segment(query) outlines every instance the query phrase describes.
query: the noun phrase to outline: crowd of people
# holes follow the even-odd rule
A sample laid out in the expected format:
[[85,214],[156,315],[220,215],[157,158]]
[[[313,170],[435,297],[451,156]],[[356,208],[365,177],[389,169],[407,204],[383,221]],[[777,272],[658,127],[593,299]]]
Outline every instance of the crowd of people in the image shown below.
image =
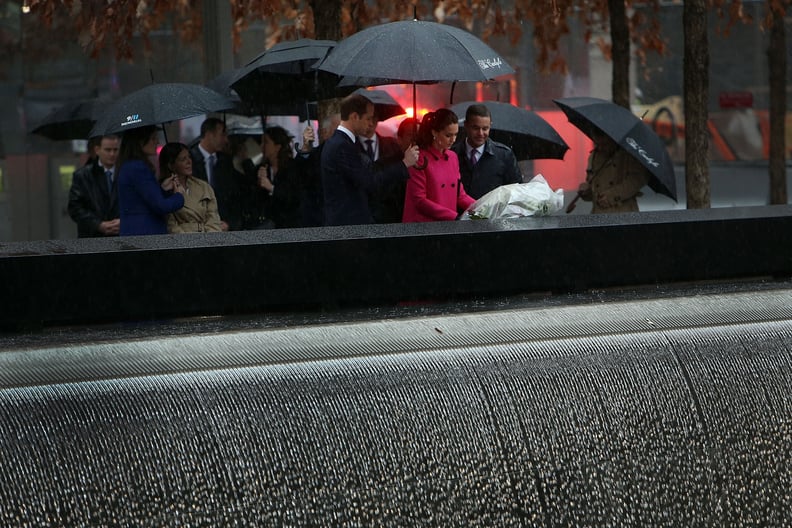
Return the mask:
[[[280,126],[266,127],[259,141],[260,163],[253,163],[248,141],[229,140],[224,121],[210,116],[202,124],[198,140],[191,148],[179,142],[168,142],[159,150],[159,129],[151,125],[126,131],[122,137],[110,135],[95,139],[90,148],[94,156],[74,174],[69,199],[68,212],[77,225],[79,237],[204,232],[406,222],[450,221],[456,219],[477,199],[499,186],[524,181],[511,148],[490,139],[491,116],[485,104],[470,104],[464,117],[464,137],[459,137],[459,117],[446,107],[426,114],[420,122],[410,117],[402,121],[394,138],[376,133],[379,121],[374,103],[358,92],[341,100],[339,114],[320,122],[320,143],[314,147],[314,129],[307,127],[297,148],[289,132]],[[596,141],[591,154],[587,179],[578,190],[582,199],[593,201],[593,212],[636,210],[635,197],[647,180],[639,165],[602,138]],[[151,161],[158,157],[158,167]]]

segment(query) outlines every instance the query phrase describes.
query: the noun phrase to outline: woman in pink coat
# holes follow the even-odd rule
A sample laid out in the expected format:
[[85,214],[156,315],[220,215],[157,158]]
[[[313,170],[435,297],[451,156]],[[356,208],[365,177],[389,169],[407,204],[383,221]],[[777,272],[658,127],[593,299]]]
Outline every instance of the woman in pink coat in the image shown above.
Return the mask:
[[403,217],[403,222],[423,222],[443,220],[454,220],[475,201],[466,193],[461,184],[458,157],[451,149],[458,133],[458,118],[455,113],[447,109],[443,108],[424,116],[418,132],[417,143],[420,148],[419,162],[409,169],[410,177],[407,184]]

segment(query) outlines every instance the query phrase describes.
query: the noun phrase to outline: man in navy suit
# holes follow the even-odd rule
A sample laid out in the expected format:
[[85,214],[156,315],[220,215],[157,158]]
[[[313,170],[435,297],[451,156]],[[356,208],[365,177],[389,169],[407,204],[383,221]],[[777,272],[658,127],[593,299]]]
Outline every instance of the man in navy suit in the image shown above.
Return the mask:
[[233,159],[226,151],[228,144],[228,137],[225,123],[217,118],[209,117],[201,125],[199,142],[189,150],[192,161],[193,176],[208,182],[214,190],[223,231],[238,230],[242,228],[242,189],[241,182],[237,180],[233,166]]
[[[398,140],[393,137],[383,136],[375,131],[380,120],[376,104],[375,103],[375,114],[372,123],[363,134],[357,137],[358,143],[365,154],[372,159],[375,171],[383,170],[393,164],[401,164],[405,150],[409,145],[402,148]],[[406,183],[405,179],[387,183],[374,190],[368,199],[375,223],[400,223],[402,218]]]
[[324,145],[321,157],[321,170],[324,199],[325,225],[340,225],[369,224],[374,222],[368,196],[377,189],[392,182],[405,181],[409,178],[408,168],[414,165],[418,158],[418,146],[411,146],[404,151],[403,160],[399,163],[392,164],[382,170],[374,170],[373,162],[356,143],[356,136],[364,134],[374,121],[374,104],[361,94],[351,94],[342,100],[340,107],[341,122],[335,132]]
[[[496,188],[503,185],[523,182],[523,178],[515,156],[511,148],[504,144],[495,141],[489,138],[492,122],[490,110],[483,104],[474,104],[467,107],[464,125],[466,140],[460,135],[452,148],[459,158],[460,174],[463,187],[468,194],[476,200]],[[471,153],[475,151],[475,162],[471,161]]]

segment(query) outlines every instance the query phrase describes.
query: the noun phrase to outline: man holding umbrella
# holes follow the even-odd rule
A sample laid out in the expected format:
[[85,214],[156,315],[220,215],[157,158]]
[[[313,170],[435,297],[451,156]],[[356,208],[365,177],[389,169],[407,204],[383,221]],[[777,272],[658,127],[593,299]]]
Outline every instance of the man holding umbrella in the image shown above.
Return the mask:
[[[393,164],[401,165],[405,150],[411,145],[407,145],[403,149],[396,138],[384,136],[376,132],[379,122],[390,116],[371,97],[368,93],[377,93],[367,90],[358,91],[375,105],[374,117],[367,127],[363,134],[357,136],[358,143],[365,155],[371,159],[375,170],[379,171]],[[370,197],[370,205],[375,223],[397,223],[401,222],[403,211],[406,180],[399,179],[383,185],[374,191]]]
[[402,162],[390,165],[379,171],[375,171],[372,160],[364,153],[356,142],[356,136],[364,134],[374,121],[374,104],[363,95],[354,93],[341,100],[340,109],[341,121],[337,129],[324,145],[321,156],[321,174],[324,199],[325,225],[336,225],[372,224],[374,220],[369,204],[369,195],[374,191],[391,182],[408,180],[409,175],[407,169],[416,164],[418,157],[418,146],[412,146],[405,151]]
[[477,199],[496,188],[503,185],[517,183],[522,183],[523,179],[514,153],[508,146],[493,140],[489,137],[492,121],[490,112],[486,105],[480,104],[472,104],[466,109],[464,125],[466,139],[458,141],[452,148],[460,160],[460,171],[463,187],[472,198]]

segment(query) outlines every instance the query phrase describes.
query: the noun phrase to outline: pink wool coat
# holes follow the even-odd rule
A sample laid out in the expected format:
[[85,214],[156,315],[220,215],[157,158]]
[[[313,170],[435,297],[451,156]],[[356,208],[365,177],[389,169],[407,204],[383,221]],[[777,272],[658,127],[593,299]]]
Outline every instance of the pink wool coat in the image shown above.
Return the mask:
[[451,150],[447,150],[442,153],[431,146],[426,149],[421,149],[419,157],[419,165],[427,164],[423,170],[412,166],[409,170],[410,177],[407,183],[403,216],[403,222],[423,222],[445,220],[455,220],[457,216],[476,201],[465,192],[460,180],[459,163],[456,153]]

